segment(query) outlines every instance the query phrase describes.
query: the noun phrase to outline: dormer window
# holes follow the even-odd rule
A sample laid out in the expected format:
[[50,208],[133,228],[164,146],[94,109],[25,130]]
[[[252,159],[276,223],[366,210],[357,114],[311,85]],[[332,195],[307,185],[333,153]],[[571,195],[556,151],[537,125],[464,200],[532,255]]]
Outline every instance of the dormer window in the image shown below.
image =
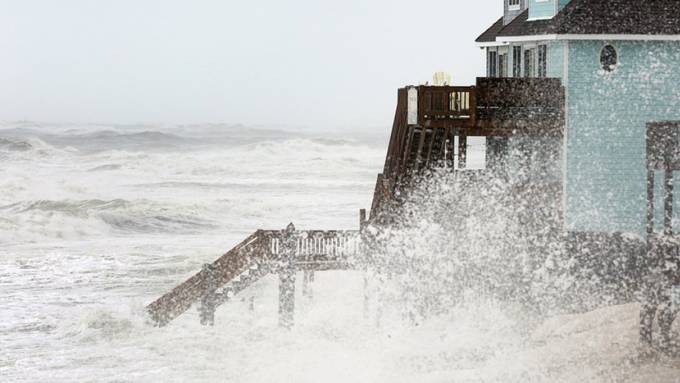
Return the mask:
[[611,45],[607,45],[602,48],[600,56],[600,63],[604,71],[608,72],[612,72],[616,67],[618,63],[618,54],[615,47]]
[[508,0],[508,9],[512,11],[516,10],[520,10],[520,0]]

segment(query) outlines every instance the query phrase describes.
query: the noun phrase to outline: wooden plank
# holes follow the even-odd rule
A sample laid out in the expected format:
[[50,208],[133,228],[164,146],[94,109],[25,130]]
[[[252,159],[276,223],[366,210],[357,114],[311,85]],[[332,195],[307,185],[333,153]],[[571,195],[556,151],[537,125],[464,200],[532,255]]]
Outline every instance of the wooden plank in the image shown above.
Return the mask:
[[410,150],[414,136],[415,132],[415,127],[408,127],[406,143],[402,155],[402,159],[400,168],[399,169],[397,181],[398,183],[407,171],[409,163],[410,155]]
[[466,169],[467,153],[467,137],[465,134],[461,134],[457,137],[459,137],[458,144],[458,168],[461,169]]
[[[163,296],[147,306],[147,310],[157,325],[164,326],[190,308],[192,303],[200,299],[206,292],[209,285],[209,272],[202,270]],[[240,274],[248,267],[251,259],[266,257],[269,253],[262,248],[262,239],[259,230],[214,262],[212,266],[217,279],[215,283],[220,287]]]
[[673,212],[673,172],[668,170],[664,172],[665,175],[664,180],[665,180],[664,184],[665,188],[664,197],[664,234],[668,236],[673,236],[673,230],[672,220]]
[[647,222],[646,229],[648,235],[652,235],[654,232],[654,184],[655,173],[654,170],[648,170],[647,173]]
[[422,156],[423,148],[425,144],[425,139],[427,135],[425,129],[421,129],[418,142],[418,145],[415,158],[413,162],[412,167],[416,171],[420,169],[423,162]]

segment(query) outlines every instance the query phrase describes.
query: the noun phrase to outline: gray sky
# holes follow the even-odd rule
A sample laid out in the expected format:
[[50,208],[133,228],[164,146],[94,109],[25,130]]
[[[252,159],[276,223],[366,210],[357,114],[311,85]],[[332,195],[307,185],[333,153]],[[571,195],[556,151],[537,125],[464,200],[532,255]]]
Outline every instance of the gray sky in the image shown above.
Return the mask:
[[230,123],[304,125],[312,127],[383,126],[392,124],[397,87],[429,81],[434,71],[442,70],[452,73],[454,84],[469,85],[483,72],[483,56],[472,40],[502,14],[502,0],[480,0],[468,2],[457,0],[336,0],[41,0],[0,0],[0,121],[33,120],[54,122],[157,123],[223,122]]

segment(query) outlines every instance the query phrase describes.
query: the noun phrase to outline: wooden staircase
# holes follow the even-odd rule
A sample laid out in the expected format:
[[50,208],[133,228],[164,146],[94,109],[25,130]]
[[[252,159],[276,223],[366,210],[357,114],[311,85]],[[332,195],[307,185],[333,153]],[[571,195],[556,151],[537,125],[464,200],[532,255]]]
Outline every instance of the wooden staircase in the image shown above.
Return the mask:
[[[221,257],[211,264],[206,264],[200,271],[172,290],[147,306],[147,310],[156,326],[165,326],[189,309],[193,304],[200,302],[199,310],[201,323],[205,325],[213,325],[215,309],[243,291],[268,274],[277,273],[280,277],[280,311],[292,321],[292,316],[294,293],[295,273],[300,270],[305,271],[345,270],[355,268],[360,263],[361,245],[359,231],[296,231],[292,223],[284,230],[258,230]],[[285,327],[289,325],[286,319]]]
[[565,92],[559,79],[543,78],[478,78],[475,86],[410,86],[398,90],[396,109],[383,172],[378,175],[370,215],[371,223],[389,224],[402,196],[419,177],[433,170],[455,171],[466,169],[468,137],[485,137],[493,139],[500,139],[521,135],[531,137],[562,139],[564,131]]
[[[399,217],[394,214],[411,184],[430,170],[458,170],[466,168],[467,138],[476,136],[498,139],[519,135],[563,139],[565,91],[558,79],[478,78],[475,87],[432,86],[407,87],[399,90],[397,107],[383,172],[378,175],[370,216],[371,225],[386,226]],[[284,230],[259,230],[218,259],[147,307],[152,320],[159,326],[166,325],[186,311],[196,302],[200,302],[201,323],[213,325],[215,309],[268,274],[275,273],[279,275],[279,308],[281,324],[286,327],[292,326],[296,270],[317,271],[356,268],[362,261],[364,252],[360,231],[298,231],[292,224]],[[476,176],[471,172],[459,172],[457,179]],[[366,225],[366,211],[361,211],[360,228]]]

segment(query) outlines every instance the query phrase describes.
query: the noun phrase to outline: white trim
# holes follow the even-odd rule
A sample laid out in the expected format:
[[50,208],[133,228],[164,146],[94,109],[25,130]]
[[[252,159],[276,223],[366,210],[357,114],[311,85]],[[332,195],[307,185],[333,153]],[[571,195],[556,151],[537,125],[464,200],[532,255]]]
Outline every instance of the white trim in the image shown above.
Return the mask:
[[680,35],[656,35],[634,34],[548,34],[544,35],[518,36],[497,37],[497,42],[509,43],[512,42],[536,41],[555,40],[607,40],[620,41],[624,40],[659,41],[680,41]]
[[531,21],[548,20],[553,18],[553,16],[542,16],[544,17],[539,17],[529,18],[525,21],[531,22]]
[[520,42],[535,41],[539,40],[543,41],[548,40],[557,40],[557,35],[544,35],[522,36],[517,36],[497,37],[497,41],[502,42]]
[[480,48],[494,47],[501,46],[506,46],[510,43],[506,42],[500,42],[496,41],[494,42],[479,42],[475,43],[476,46]]
[[558,40],[632,40],[655,41],[680,41],[680,35],[656,35],[634,34],[599,34],[595,35],[579,34],[564,34],[556,36]]
[[563,86],[565,90],[564,121],[563,146],[562,159],[562,173],[563,177],[562,181],[563,185],[562,196],[562,217],[565,224],[563,226],[566,230],[567,207],[568,209],[567,198],[568,197],[567,190],[567,184],[568,176],[567,172],[568,166],[568,162],[567,158],[568,150],[569,120],[569,54],[569,41],[564,41],[564,71],[562,81]]

